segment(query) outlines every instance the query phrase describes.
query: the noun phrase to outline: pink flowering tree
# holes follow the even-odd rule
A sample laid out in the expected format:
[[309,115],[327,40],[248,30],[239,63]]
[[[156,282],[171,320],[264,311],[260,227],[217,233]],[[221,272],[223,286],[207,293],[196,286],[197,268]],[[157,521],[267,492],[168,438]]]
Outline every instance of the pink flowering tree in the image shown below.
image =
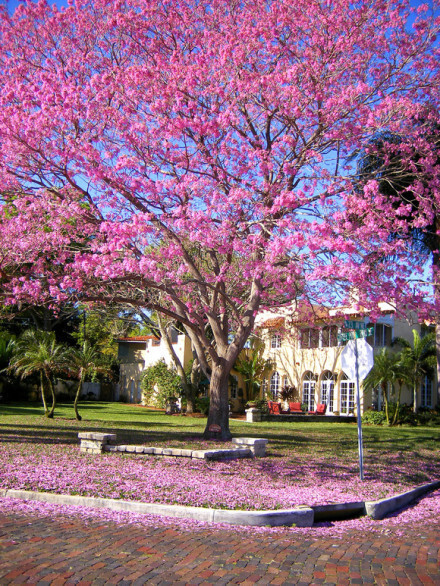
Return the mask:
[[[11,17],[4,9],[0,21],[0,177],[3,196],[0,251],[4,301],[122,303],[154,310],[183,324],[210,379],[211,405],[205,434],[209,437],[212,423],[220,426],[222,439],[228,439],[228,374],[252,331],[258,309],[303,299],[330,303],[349,283],[366,293],[364,302],[377,302],[379,295],[404,295],[412,271],[424,265],[422,259],[410,257],[401,240],[387,238],[391,230],[410,231],[401,213],[399,226],[391,219],[396,209],[382,198],[374,181],[367,184],[364,195],[353,192],[349,156],[379,130],[410,134],[408,118],[421,107],[438,99],[439,73],[437,1],[413,10],[407,0],[373,0],[355,3],[349,0],[294,1],[290,0],[215,1],[79,0],[61,11],[42,2],[20,6]],[[398,266],[388,264],[392,254],[402,259]]]

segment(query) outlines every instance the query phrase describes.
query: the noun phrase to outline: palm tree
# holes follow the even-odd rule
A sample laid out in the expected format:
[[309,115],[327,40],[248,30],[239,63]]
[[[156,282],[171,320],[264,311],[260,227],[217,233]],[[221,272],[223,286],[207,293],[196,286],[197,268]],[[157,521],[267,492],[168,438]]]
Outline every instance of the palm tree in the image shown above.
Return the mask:
[[410,374],[409,378],[413,389],[413,411],[417,412],[417,394],[421,384],[423,377],[432,373],[436,364],[436,338],[434,332],[421,337],[417,330],[413,330],[413,345],[403,338],[398,337],[393,340],[393,343],[402,347],[401,356],[406,365],[405,367]]
[[400,352],[396,356],[397,363],[396,365],[395,380],[397,387],[396,408],[391,422],[391,426],[395,425],[398,422],[400,409],[401,399],[401,395],[402,389],[404,385],[411,385],[412,379],[412,375],[411,364],[406,355]]
[[389,415],[387,389],[390,384],[393,390],[398,368],[399,360],[399,356],[390,352],[387,348],[382,348],[379,354],[376,355],[374,361],[374,365],[362,383],[365,390],[371,390],[377,387],[381,389],[385,407],[386,424],[390,425]]
[[87,377],[92,377],[98,373],[109,374],[111,371],[111,367],[103,363],[101,355],[97,349],[90,345],[86,340],[80,348],[70,349],[69,358],[69,364],[68,371],[79,380],[74,401],[74,408],[75,416],[78,421],[82,419],[78,411],[78,402],[82,387]]
[[[23,378],[38,374],[40,379],[40,387],[45,415],[49,418],[53,418],[56,404],[56,399],[53,386],[52,379],[55,374],[65,368],[67,364],[69,356],[69,351],[63,346],[57,343],[54,332],[47,332],[39,330],[28,330],[22,334],[16,345],[8,370],[13,372]],[[49,410],[47,406],[45,394],[45,389],[46,385],[50,392],[52,400],[52,404]]]
[[234,365],[234,369],[238,372],[243,375],[248,400],[254,400],[258,393],[260,385],[259,382],[266,373],[272,369],[272,360],[264,358],[264,345],[260,342],[256,342],[255,340],[251,342],[251,350],[241,355]]

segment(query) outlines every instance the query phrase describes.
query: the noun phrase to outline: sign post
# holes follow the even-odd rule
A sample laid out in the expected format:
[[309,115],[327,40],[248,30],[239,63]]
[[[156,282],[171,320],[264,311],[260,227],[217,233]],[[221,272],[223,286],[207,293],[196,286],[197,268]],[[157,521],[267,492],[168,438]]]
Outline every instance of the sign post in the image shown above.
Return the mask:
[[[363,465],[363,447],[362,428],[360,404],[360,380],[363,380],[374,364],[373,349],[364,338],[369,334],[362,336],[355,335],[347,344],[341,354],[341,365],[342,369],[349,378],[356,380],[356,393],[357,415],[359,463],[360,471],[360,479],[364,480]],[[366,332],[373,328],[365,328],[357,327],[354,332],[347,332],[350,333]],[[348,324],[352,325],[352,322],[346,322],[346,328]]]

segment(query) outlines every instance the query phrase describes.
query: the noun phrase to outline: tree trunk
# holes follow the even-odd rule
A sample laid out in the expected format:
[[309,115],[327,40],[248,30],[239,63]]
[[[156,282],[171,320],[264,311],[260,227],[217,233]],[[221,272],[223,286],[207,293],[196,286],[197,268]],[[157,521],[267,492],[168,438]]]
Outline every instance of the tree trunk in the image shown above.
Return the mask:
[[[437,214],[435,221],[436,234],[435,245],[436,250],[433,251],[432,266],[434,285],[434,298],[435,302],[440,302],[440,285],[439,281],[440,273],[440,255],[439,251],[440,245],[440,238],[439,234],[440,226],[440,219]],[[435,331],[436,353],[437,386],[437,405],[440,405],[440,315],[437,314],[436,318]]]
[[48,411],[45,395],[44,382],[43,376],[43,372],[41,370],[40,372],[40,387],[42,399],[44,410],[45,415],[47,415]]
[[200,365],[198,360],[196,356],[194,356],[190,375],[190,380],[188,386],[187,407],[187,413],[192,413],[195,411],[195,407],[196,389],[198,389],[200,380]]
[[229,441],[232,437],[229,427],[229,413],[228,390],[228,385],[229,373],[231,369],[227,367],[225,361],[221,360],[212,370],[210,385],[210,405],[207,423],[204,433],[204,439],[218,439],[224,441]]
[[418,381],[414,381],[413,390],[413,412],[416,413],[417,413],[417,393]]
[[46,377],[51,394],[52,399],[52,403],[50,411],[45,415],[49,418],[53,418],[56,404],[56,399],[54,390],[52,382],[49,376],[46,373]]
[[402,385],[400,382],[398,392],[396,400],[396,406],[395,411],[392,422],[391,421],[391,426],[394,426],[398,421],[399,414],[400,410],[401,394],[402,389]]
[[387,425],[390,425],[389,417],[388,404],[387,389],[387,385],[385,384],[386,385],[382,385],[382,391],[384,403],[386,420]]
[[78,404],[79,398],[83,383],[83,377],[81,377],[78,385],[74,400],[74,408],[75,416],[78,421],[79,421],[83,420],[78,411]]
[[437,405],[440,405],[440,318],[438,318],[435,328],[436,348],[436,359],[437,365],[436,363],[437,371]]

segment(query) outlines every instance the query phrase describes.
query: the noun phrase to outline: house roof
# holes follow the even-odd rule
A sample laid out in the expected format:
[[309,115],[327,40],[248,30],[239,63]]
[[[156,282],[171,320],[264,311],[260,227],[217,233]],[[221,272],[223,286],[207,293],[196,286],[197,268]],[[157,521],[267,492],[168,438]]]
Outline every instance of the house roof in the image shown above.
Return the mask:
[[329,318],[329,308],[321,305],[315,305],[303,303],[298,306],[298,307],[295,313],[291,316],[292,322],[299,324],[309,324],[312,320],[312,322],[321,320],[325,320]]
[[273,318],[269,319],[262,323],[260,327],[264,328],[277,329],[284,327],[285,322],[285,318],[281,317],[275,317],[277,318]]
[[270,318],[259,324],[259,327],[270,329],[282,329],[286,324],[286,319],[291,324],[296,326],[309,324],[318,321],[326,321],[329,317],[329,311],[327,307],[302,303],[295,308],[291,310],[286,317],[278,316]]

